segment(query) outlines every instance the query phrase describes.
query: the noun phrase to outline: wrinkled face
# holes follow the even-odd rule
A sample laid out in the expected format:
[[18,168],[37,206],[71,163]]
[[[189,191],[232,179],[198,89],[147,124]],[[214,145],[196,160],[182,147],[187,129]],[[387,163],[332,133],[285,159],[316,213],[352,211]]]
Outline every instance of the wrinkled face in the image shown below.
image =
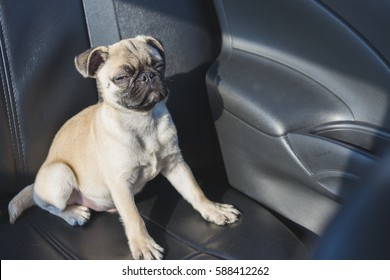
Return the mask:
[[[86,60],[87,77],[93,77],[97,79],[98,88],[104,100],[116,108],[129,110],[142,111],[148,111],[167,96],[168,92],[165,85],[164,76],[165,67],[164,52],[160,43],[155,39],[151,37],[138,36],[138,37],[122,41],[107,47],[99,47],[90,51]],[[76,60],[76,66],[81,73],[77,63],[82,61],[82,53]]]

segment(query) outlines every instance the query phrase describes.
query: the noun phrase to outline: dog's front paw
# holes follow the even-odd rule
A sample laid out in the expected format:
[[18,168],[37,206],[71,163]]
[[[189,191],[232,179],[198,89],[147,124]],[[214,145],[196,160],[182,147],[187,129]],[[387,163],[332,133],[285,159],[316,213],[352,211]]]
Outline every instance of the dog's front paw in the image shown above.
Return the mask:
[[236,222],[241,214],[242,213],[233,206],[228,204],[222,204],[218,203],[210,202],[200,210],[200,212],[203,218],[208,221],[216,224],[219,225],[231,224]]
[[130,250],[131,250],[133,258],[136,260],[158,260],[162,259],[163,255],[164,249],[160,246],[149,236],[143,236],[145,237],[141,237],[133,238],[135,239],[129,241]]

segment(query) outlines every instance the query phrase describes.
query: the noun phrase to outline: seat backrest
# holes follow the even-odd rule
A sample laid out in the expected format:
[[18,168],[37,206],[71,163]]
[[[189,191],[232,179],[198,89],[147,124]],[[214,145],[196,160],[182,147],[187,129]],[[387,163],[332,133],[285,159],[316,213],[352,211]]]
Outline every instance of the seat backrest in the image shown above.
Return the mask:
[[[0,199],[7,199],[32,181],[45,158],[54,135],[65,121],[84,108],[98,101],[95,80],[82,78],[74,67],[74,57],[90,47],[82,1],[42,0],[17,1],[8,0],[0,2],[0,48],[1,52],[0,77]],[[167,60],[167,83],[171,93],[168,101],[168,105],[178,129],[180,145],[185,158],[193,169],[202,169],[220,163],[219,151],[208,102],[204,77],[208,68],[219,53],[219,28],[214,16],[213,4],[208,1],[198,1],[194,0],[178,1],[167,0],[150,3],[146,1],[121,1],[113,0],[121,38],[127,38],[142,34],[154,36],[160,39],[165,47]]]
[[32,181],[39,167],[47,155],[48,149],[54,135],[61,125],[70,117],[97,100],[96,89],[93,81],[86,81],[78,74],[74,67],[73,60],[76,55],[89,48],[89,44],[81,1],[68,1],[54,0],[52,1],[1,1],[0,6],[0,21],[1,29],[0,34],[1,62],[0,69],[1,77],[0,114],[1,120],[0,137],[1,141],[0,154],[0,197],[5,199]]

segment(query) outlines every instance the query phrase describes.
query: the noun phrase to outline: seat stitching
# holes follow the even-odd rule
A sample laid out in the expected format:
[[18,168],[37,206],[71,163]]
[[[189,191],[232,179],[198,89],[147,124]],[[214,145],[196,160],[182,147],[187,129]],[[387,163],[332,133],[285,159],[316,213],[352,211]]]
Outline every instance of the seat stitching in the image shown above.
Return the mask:
[[[7,87],[7,90],[3,93],[6,97],[6,101],[8,104],[7,111],[12,138],[14,154],[16,170],[16,175],[26,173],[26,167],[24,154],[24,148],[22,142],[21,133],[20,118],[18,110],[18,104],[15,99],[14,94],[14,79],[10,64],[8,60],[9,43],[6,37],[6,29],[5,31],[2,9],[0,9],[0,44],[2,59],[2,63],[4,67],[4,74],[5,76],[1,78],[5,84],[3,87]],[[21,186],[20,185],[25,182],[21,182],[20,176],[16,176],[16,187]]]
[[44,239],[60,254],[66,259],[71,260],[79,260],[79,257],[76,255],[59,241],[56,237],[52,235],[49,231],[44,229],[40,222],[38,221],[33,217],[28,217],[27,221],[42,237]]
[[142,214],[141,215],[142,217],[149,222],[165,232],[172,237],[184,245],[189,247],[201,254],[206,254],[222,259],[220,258],[224,259],[226,258],[222,256],[208,250],[204,248],[198,248],[196,247],[192,244],[188,242],[179,236],[168,230],[159,225],[158,223],[150,219],[146,216]]

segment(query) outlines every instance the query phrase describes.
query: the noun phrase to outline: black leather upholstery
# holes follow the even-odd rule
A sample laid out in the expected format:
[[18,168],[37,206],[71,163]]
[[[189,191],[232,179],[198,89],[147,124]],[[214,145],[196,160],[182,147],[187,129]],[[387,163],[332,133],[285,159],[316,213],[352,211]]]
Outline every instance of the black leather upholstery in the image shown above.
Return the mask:
[[[5,134],[5,143],[10,143],[6,153],[1,153],[1,183],[0,194],[2,198],[10,196],[32,181],[38,169],[46,156],[50,144],[54,135],[62,124],[73,115],[88,105],[94,103],[97,99],[93,81],[85,81],[75,70],[73,62],[74,57],[89,47],[88,37],[86,31],[82,4],[78,1],[55,1],[3,1],[0,6],[1,42],[2,63],[1,68],[2,97],[6,103],[1,103],[2,125],[1,135]],[[8,154],[8,158],[2,157]]]
[[[137,205],[151,235],[156,241],[166,249],[166,259],[279,259],[304,258],[308,255],[305,246],[279,221],[267,210],[231,188],[224,190],[225,183],[207,179],[203,183],[206,192],[211,198],[235,204],[245,214],[237,224],[225,227],[220,227],[204,221],[176,192],[164,178],[158,178],[145,189],[137,198]],[[80,227],[71,227],[58,218],[37,208],[33,208],[26,212],[14,226],[2,225],[0,233],[0,247],[5,249],[0,251],[0,259],[96,259],[127,259],[131,258],[122,226],[119,221],[117,214],[103,213],[93,213],[92,218],[87,225]]]
[[[93,213],[91,221],[83,227],[71,227],[58,218],[35,207],[25,212],[13,226],[7,222],[6,207],[8,200],[25,185],[32,182],[37,171],[45,157],[54,134],[67,119],[88,105],[97,101],[97,95],[93,80],[84,80],[74,69],[72,58],[89,47],[88,38],[81,1],[43,0],[14,1],[0,1],[1,92],[0,99],[0,196],[1,200],[0,259],[129,259],[130,255],[123,229],[116,214],[102,213]],[[159,37],[165,46],[168,60],[167,73],[171,96],[168,104],[178,129],[184,156],[194,170],[207,170],[197,176],[206,193],[215,200],[232,203],[241,209],[244,215],[238,223],[227,227],[219,227],[205,222],[169,185],[165,179],[159,178],[149,185],[147,189],[137,197],[137,204],[152,237],[166,249],[165,258],[170,259],[277,259],[306,258],[307,252],[302,241],[274,215],[255,201],[232,189],[218,170],[222,165],[214,129],[209,110],[204,78],[208,67],[218,54],[220,40],[213,8],[209,1],[176,1],[172,10],[172,1],[114,1],[122,38],[142,33]]]

